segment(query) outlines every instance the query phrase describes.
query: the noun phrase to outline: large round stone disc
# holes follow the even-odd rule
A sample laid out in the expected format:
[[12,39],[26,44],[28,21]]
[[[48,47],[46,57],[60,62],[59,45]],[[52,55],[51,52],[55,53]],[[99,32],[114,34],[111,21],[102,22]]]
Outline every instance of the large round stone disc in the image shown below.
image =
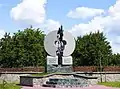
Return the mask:
[[[48,36],[47,34],[44,41],[44,47],[47,53],[52,56],[57,56],[56,53],[57,49],[57,45],[55,45],[55,41],[57,40],[57,30],[53,31],[49,33],[48,32]],[[63,52],[63,56],[68,56],[72,54],[75,48],[75,40],[71,33],[70,33],[66,31],[64,31],[63,34],[63,40],[65,40],[67,44],[66,44]]]

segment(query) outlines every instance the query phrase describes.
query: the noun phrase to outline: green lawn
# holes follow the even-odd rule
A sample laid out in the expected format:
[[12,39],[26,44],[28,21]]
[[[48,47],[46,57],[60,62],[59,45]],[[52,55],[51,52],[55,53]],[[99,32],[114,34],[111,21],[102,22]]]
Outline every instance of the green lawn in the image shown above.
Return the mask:
[[35,74],[31,74],[34,76],[44,76],[49,74],[51,73],[39,73]]
[[32,74],[32,76],[45,76],[49,74],[62,74],[59,72],[51,73],[47,73],[43,72],[43,73]]
[[100,83],[100,82],[97,84],[102,85],[108,86],[111,87],[116,87],[120,88],[120,82],[104,82]]
[[21,87],[16,85],[17,84],[11,83],[7,84],[9,83],[6,84],[2,85],[4,84],[0,84],[0,89],[21,89]]

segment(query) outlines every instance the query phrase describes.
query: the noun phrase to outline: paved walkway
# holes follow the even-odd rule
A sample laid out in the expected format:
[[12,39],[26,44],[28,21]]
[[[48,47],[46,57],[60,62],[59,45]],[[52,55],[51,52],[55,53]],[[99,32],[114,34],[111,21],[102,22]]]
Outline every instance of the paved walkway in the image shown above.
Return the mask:
[[47,87],[49,88],[45,87],[36,86],[32,87],[25,87],[24,85],[22,89],[120,89],[120,88],[116,88],[108,87],[100,85],[96,85],[94,86],[81,88],[77,87],[79,88],[51,88]]

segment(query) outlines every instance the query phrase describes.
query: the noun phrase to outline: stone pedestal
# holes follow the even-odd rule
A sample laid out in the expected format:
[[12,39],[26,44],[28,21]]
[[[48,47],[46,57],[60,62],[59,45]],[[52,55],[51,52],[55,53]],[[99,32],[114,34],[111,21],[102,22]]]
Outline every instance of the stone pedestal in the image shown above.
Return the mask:
[[58,57],[56,56],[57,57],[47,56],[47,72],[49,73],[53,73],[57,72],[62,73],[71,73],[72,71],[72,67],[73,61],[72,60],[72,56],[64,57],[62,57],[62,65],[58,65]]
[[72,73],[73,71],[72,70],[72,66],[58,66],[60,65],[56,66],[52,65],[47,65],[47,72],[50,73],[56,73],[54,72],[59,73]]

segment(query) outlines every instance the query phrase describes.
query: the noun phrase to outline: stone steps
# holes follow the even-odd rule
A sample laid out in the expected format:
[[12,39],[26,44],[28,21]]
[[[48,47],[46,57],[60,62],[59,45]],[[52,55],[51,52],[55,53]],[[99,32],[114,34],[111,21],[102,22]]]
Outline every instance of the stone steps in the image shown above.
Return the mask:
[[58,78],[49,78],[48,81],[47,80],[45,84],[43,84],[43,87],[51,87],[62,86],[67,87],[65,86],[69,87],[68,86],[72,87],[77,86],[81,87],[88,86],[89,85],[86,80],[80,79],[82,80],[74,78],[69,79],[71,78],[62,78],[64,79]]
[[47,80],[46,84],[57,84],[57,82],[54,82],[50,81],[52,82],[48,81]]
[[42,87],[51,87],[55,88],[56,86],[56,84],[43,84]]

